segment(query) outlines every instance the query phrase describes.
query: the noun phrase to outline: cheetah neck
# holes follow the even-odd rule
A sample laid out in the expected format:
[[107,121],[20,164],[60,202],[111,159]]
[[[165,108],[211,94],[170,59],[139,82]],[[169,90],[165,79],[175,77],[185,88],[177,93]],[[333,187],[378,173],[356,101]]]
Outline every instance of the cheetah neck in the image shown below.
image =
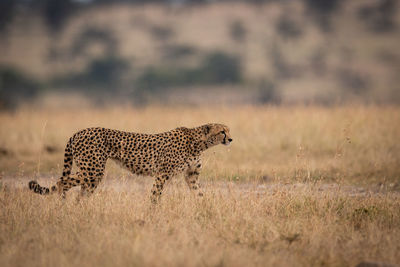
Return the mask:
[[205,140],[204,126],[201,126],[193,129],[192,128],[193,146],[193,151],[195,154],[199,154],[204,151],[213,146],[215,145],[211,143],[207,140]]

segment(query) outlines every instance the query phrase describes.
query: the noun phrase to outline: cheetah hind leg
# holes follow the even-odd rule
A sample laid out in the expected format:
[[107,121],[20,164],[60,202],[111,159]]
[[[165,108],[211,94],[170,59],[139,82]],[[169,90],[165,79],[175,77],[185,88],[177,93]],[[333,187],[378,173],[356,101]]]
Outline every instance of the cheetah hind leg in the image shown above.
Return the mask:
[[83,179],[82,178],[83,182],[81,185],[81,189],[80,194],[78,198],[87,197],[91,196],[94,192],[100,183],[102,179],[103,175],[100,175],[100,174],[95,177],[85,178],[87,179]]
[[59,194],[60,194],[62,198],[65,198],[66,192],[73,187],[80,185],[82,182],[81,176],[79,172],[78,172],[74,174],[71,174],[67,177],[61,177],[54,188],[51,189],[53,190],[57,190]]
[[85,197],[89,197],[93,194],[95,189],[97,188],[97,184],[92,187],[90,183],[85,183],[81,185],[81,189],[80,193],[78,197],[78,200]]

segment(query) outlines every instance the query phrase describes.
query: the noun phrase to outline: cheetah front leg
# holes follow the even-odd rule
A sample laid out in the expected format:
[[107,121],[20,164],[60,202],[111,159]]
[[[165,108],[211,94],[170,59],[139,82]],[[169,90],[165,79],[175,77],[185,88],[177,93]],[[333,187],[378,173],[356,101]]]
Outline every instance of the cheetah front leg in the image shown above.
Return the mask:
[[165,174],[158,176],[155,180],[155,181],[153,185],[151,198],[151,202],[154,204],[158,203],[159,201],[163,190],[166,182],[167,181],[169,180],[170,176],[166,174]]
[[203,196],[203,193],[200,187],[199,178],[199,176],[201,168],[201,162],[195,162],[197,163],[189,167],[185,174],[185,178],[186,182],[189,187],[189,189],[193,191],[198,193],[199,196]]

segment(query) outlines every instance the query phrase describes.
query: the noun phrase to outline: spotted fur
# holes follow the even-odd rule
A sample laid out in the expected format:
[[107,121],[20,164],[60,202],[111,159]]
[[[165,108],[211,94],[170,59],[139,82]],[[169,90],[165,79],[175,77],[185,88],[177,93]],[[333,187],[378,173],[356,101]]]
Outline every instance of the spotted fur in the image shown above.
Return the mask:
[[[97,187],[103,178],[106,161],[112,159],[118,162],[134,174],[151,176],[155,178],[151,196],[153,202],[157,202],[164,188],[165,183],[173,177],[182,172],[185,174],[185,179],[190,189],[196,191],[202,196],[198,179],[202,167],[200,157],[203,151],[213,146],[220,144],[228,145],[232,140],[228,127],[221,124],[208,124],[194,128],[181,127],[167,132],[156,134],[148,134],[134,133],[102,128],[88,128],[75,133],[69,140],[65,148],[64,167],[62,176],[56,184],[50,188],[42,187],[35,181],[29,181],[29,188],[36,193],[46,195],[56,192],[63,196],[71,188],[75,186],[81,186],[81,194],[92,193]],[[79,167],[78,172],[71,174],[73,161]]]

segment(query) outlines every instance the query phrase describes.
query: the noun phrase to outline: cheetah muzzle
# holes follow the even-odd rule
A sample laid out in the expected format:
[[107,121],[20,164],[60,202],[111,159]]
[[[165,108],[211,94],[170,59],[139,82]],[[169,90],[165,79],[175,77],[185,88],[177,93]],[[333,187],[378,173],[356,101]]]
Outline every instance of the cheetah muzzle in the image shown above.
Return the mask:
[[[101,128],[88,128],[75,133],[68,141],[65,150],[63,174],[57,183],[50,188],[42,187],[35,181],[29,181],[29,189],[38,194],[45,195],[57,192],[64,197],[66,192],[74,186],[81,186],[81,194],[93,193],[103,178],[106,162],[109,158],[118,162],[134,174],[151,176],[155,178],[151,193],[152,202],[157,202],[163,191],[166,182],[180,173],[184,173],[185,179],[190,189],[202,196],[199,181],[199,176],[202,165],[200,156],[204,150],[219,144],[229,145],[232,141],[228,127],[222,124],[211,123],[193,128],[180,127],[167,132],[156,134],[148,134],[125,132],[117,130]],[[73,162],[78,166],[78,171],[72,175],[71,171]]]

